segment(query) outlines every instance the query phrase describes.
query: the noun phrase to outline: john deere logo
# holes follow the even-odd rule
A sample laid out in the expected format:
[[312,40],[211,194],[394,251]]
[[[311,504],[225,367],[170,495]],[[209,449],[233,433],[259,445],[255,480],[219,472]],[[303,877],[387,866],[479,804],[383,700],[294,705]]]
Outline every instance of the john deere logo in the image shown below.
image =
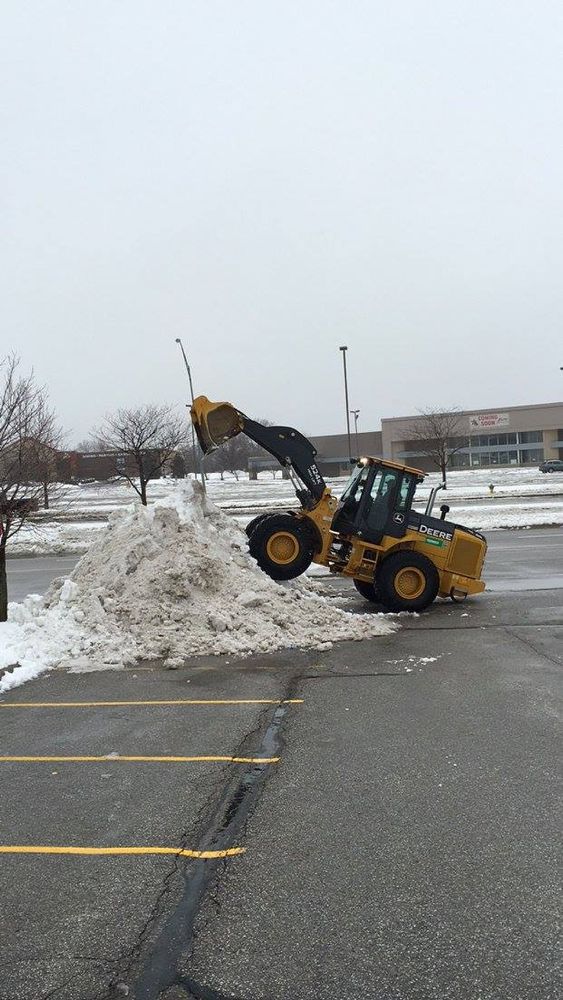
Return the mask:
[[449,532],[443,531],[429,526],[423,523],[418,526],[418,531],[430,538],[451,541],[454,536]]

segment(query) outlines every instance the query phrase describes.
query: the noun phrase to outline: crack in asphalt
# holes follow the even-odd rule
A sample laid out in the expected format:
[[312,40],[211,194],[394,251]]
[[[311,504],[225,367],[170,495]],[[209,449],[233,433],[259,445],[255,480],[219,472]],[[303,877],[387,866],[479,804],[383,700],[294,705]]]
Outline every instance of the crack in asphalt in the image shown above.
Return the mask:
[[71,977],[55,987],[48,992],[41,995],[37,1000],[49,1000],[77,979],[79,974],[77,973]]
[[[143,962],[137,973],[132,994],[139,1000],[158,1000],[172,987],[187,988],[189,980],[179,969],[180,959],[189,954],[196,935],[195,924],[203,898],[214,892],[218,884],[220,873],[226,869],[227,859],[197,860],[188,865],[177,855],[176,862],[166,877],[156,902],[129,955],[129,960],[120,981],[126,983],[132,977],[134,967]],[[221,794],[217,795],[217,784],[189,828],[193,831],[198,824],[201,832],[196,841],[202,850],[224,850],[243,839],[247,824],[255,809],[270,772],[268,767],[255,764],[245,768],[226,783]],[[281,727],[289,708],[282,702],[293,697],[299,680],[298,675],[289,679],[284,693],[274,711],[269,706],[260,713],[256,725],[240,741],[235,756],[244,756],[247,749],[252,748],[254,756],[275,756],[282,744]],[[151,931],[162,914],[164,902],[171,889],[173,877],[181,873],[184,879],[184,887],[178,902],[163,924],[155,940],[141,956]],[[113,990],[104,1000],[115,998],[116,976],[113,981]],[[219,994],[209,993],[210,998],[220,1000]],[[260,736],[259,750],[255,750],[256,742]]]
[[[49,952],[48,959],[50,960],[54,958],[70,959],[73,961],[90,962],[102,965],[112,965],[115,961],[101,957]],[[69,978],[49,989],[49,991],[38,996],[36,1000],[49,1000],[54,997],[79,978],[81,972],[76,972]],[[34,958],[28,956],[16,963],[12,961],[5,963],[0,963],[0,968],[7,967],[13,968],[14,964],[18,965],[31,962],[41,962],[45,960],[44,956],[38,956]]]
[[551,655],[540,648],[529,639],[513,631],[514,626],[509,626],[504,628],[507,633],[544,659],[558,666],[562,666],[563,660]]
[[186,861],[179,852],[193,842],[194,831],[198,829],[206,813],[210,811],[211,807],[217,796],[218,789],[224,781],[224,777],[229,769],[225,765],[214,781],[212,789],[192,819],[189,826],[182,831],[177,854],[173,855],[173,860],[170,868],[163,878],[161,889],[155,899],[149,914],[144,924],[138,933],[135,944],[115,960],[115,965],[122,970],[115,973],[108,986],[108,991],[101,1000],[113,1000],[119,993],[117,987],[123,983],[127,984],[135,965],[139,960],[145,942],[151,930],[163,913],[165,901],[172,889],[173,884],[177,876],[184,873],[186,869]]
[[404,670],[391,672],[383,671],[370,672],[336,671],[328,671],[322,674],[305,674],[301,675],[301,680],[323,680],[374,677],[408,677],[410,673]]

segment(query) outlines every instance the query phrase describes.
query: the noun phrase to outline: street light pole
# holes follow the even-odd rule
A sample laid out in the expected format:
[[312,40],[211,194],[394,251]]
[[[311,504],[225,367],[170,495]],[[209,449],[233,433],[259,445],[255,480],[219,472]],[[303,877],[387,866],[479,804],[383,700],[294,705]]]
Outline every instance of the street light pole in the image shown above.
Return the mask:
[[347,350],[347,346],[340,346],[339,349],[342,353],[343,361],[344,383],[345,393],[346,417],[347,425],[347,430],[348,450],[350,465],[352,462],[350,424],[350,416],[348,392],[347,371],[346,354]]
[[359,409],[353,409],[350,411],[354,418],[355,428],[355,437],[357,458],[359,459],[360,455],[359,451],[358,428],[358,418],[360,411]]
[[[191,403],[194,404],[194,395],[191,371],[183,345],[183,344],[180,338],[176,338],[176,343],[179,344],[187,371],[190,391]],[[196,456],[198,453],[196,451],[195,434],[193,421],[191,421],[192,451],[195,463],[196,461]],[[204,492],[206,492],[205,476],[203,470],[202,456],[199,454],[199,469]]]

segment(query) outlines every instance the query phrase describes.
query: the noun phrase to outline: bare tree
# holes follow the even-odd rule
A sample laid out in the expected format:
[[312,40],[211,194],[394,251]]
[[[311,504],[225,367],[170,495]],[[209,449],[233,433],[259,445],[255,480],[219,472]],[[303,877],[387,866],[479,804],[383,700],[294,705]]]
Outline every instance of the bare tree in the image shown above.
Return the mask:
[[[228,440],[205,459],[205,466],[208,472],[219,472],[222,480],[226,471],[238,480],[240,471],[248,471],[250,458],[256,457],[268,459],[276,465],[275,461],[268,452],[242,433]],[[265,419],[261,419],[257,421],[264,426],[273,426],[272,422]]]
[[184,419],[176,415],[172,408],[167,406],[146,405],[133,409],[120,409],[114,414],[106,416],[102,426],[95,435],[107,450],[116,451],[126,458],[129,457],[137,475],[131,475],[131,469],[126,464],[123,470],[123,475],[137,492],[143,505],[147,505],[147,485],[149,481],[160,476],[164,467],[169,463],[180,446],[185,443],[186,431],[186,424]]
[[186,475],[186,463],[181,450],[175,452],[171,462],[171,473],[174,479],[183,479]]
[[97,437],[89,437],[78,442],[76,446],[76,451],[84,453],[92,453],[104,450],[103,449],[103,444]]
[[242,435],[238,435],[225,443],[220,450],[221,454],[220,459],[222,463],[221,476],[223,476],[223,470],[229,472],[238,482],[239,478],[239,471],[248,469],[248,460],[250,451],[249,446],[251,443],[248,438]]
[[451,463],[452,457],[463,448],[467,446],[467,435],[463,435],[461,412],[456,408],[448,410],[429,409],[420,411],[420,415],[406,431],[406,435],[417,447],[421,454],[429,458],[440,471],[443,482],[447,483],[447,470]]
[[45,509],[49,509],[53,501],[62,501],[64,493],[64,489],[59,482],[58,467],[57,459],[63,445],[63,433],[57,423],[55,415],[49,406],[45,394],[38,400],[36,416],[36,429],[34,435],[27,444],[29,471],[34,481],[42,485],[42,500],[41,504]]
[[19,373],[19,359],[13,355],[0,362],[0,621],[6,621],[8,597],[6,566],[6,553],[9,540],[18,532],[48,494],[48,484],[53,481],[55,445],[59,434],[54,413],[49,406],[45,389],[37,385],[33,373],[24,376]]
[[191,439],[187,438],[185,444],[178,449],[178,454],[181,458],[184,464],[184,475],[188,476],[193,475],[196,479],[200,471],[200,454],[197,450],[199,446],[197,444],[194,450]]

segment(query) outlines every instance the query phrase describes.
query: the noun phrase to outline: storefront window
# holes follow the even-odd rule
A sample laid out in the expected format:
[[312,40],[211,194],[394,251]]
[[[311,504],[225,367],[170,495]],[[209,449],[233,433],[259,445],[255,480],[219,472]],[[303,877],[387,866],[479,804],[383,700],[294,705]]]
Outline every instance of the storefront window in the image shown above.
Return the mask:
[[520,443],[543,443],[543,431],[530,431],[528,432],[520,432],[519,437]]

